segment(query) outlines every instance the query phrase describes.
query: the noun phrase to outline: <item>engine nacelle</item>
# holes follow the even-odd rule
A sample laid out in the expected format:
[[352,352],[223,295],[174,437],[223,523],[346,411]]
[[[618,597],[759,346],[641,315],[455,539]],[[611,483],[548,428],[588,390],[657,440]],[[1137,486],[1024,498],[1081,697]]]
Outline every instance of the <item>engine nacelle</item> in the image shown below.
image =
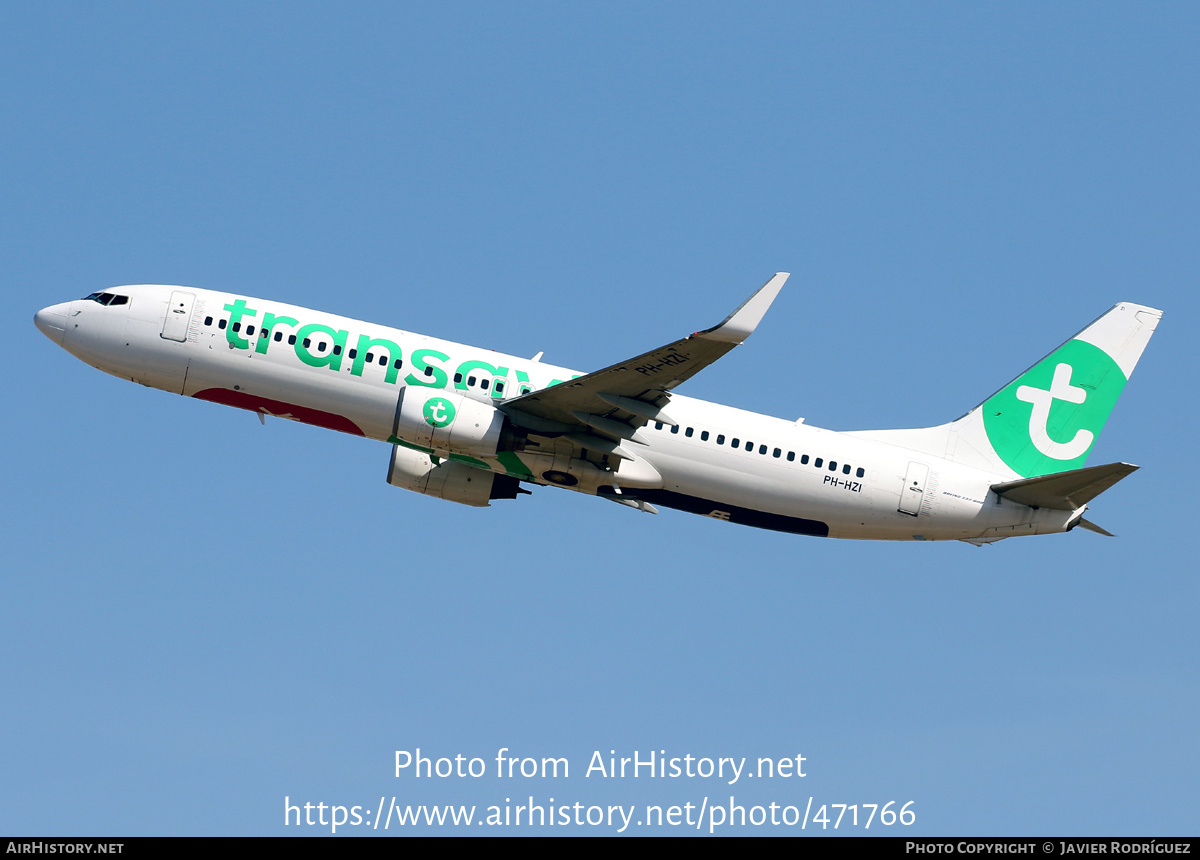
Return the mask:
[[520,489],[518,479],[448,460],[435,464],[427,454],[394,444],[387,479],[389,484],[412,491],[471,506],[488,506],[491,499],[510,499],[528,491]]
[[438,452],[455,453],[475,456],[495,454],[500,451],[505,428],[506,417],[491,404],[477,401],[453,392],[409,386],[401,390],[393,430],[395,436],[416,446]]

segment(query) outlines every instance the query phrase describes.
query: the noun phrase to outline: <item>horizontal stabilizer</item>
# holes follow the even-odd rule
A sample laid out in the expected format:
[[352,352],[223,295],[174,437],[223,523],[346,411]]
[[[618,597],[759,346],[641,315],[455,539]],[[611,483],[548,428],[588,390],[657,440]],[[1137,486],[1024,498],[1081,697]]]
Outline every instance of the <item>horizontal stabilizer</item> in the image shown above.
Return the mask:
[[1076,510],[1140,467],[1125,463],[1114,463],[991,485],[991,489],[998,495],[1017,503],[1037,507],[1061,510]]
[[1110,532],[1095,524],[1085,518],[1080,518],[1078,525],[1079,527],[1105,536],[1113,537],[1114,535]]

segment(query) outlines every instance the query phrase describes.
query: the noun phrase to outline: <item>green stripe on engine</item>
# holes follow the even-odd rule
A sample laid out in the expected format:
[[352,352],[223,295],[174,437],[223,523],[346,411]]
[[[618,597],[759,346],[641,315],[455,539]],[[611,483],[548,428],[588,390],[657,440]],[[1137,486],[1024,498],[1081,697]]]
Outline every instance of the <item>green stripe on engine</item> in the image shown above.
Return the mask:
[[514,452],[502,452],[496,455],[497,459],[504,468],[507,474],[519,477],[533,478],[533,474]]
[[398,437],[392,435],[387,439],[391,443],[413,450],[431,455],[435,453],[433,449],[420,446],[410,443]]

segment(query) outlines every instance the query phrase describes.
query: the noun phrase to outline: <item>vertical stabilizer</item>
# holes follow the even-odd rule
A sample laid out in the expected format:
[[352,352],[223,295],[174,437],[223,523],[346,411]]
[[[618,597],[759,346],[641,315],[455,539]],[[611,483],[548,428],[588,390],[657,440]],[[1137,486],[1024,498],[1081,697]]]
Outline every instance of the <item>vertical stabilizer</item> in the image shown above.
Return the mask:
[[1034,477],[1083,467],[1092,448],[1161,317],[1161,311],[1129,303],[1119,304],[984,402],[962,421],[979,416],[994,455],[1019,476]]
[[1163,314],[1160,310],[1125,302],[1116,306],[957,421],[950,424],[918,430],[871,431],[852,434],[897,444],[973,466],[1027,478],[1082,468],[1125,385]]

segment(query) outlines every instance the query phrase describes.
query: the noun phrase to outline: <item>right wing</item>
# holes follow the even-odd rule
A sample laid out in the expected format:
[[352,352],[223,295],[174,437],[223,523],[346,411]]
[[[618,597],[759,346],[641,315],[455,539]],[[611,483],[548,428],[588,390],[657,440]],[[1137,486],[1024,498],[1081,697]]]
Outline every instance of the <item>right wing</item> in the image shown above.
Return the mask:
[[778,273],[718,325],[631,359],[569,381],[509,400],[499,406],[514,423],[534,431],[555,434],[596,431],[616,439],[628,438],[639,427],[651,420],[674,424],[669,415],[669,392],[743,342],[754,331],[789,276],[785,273]]

